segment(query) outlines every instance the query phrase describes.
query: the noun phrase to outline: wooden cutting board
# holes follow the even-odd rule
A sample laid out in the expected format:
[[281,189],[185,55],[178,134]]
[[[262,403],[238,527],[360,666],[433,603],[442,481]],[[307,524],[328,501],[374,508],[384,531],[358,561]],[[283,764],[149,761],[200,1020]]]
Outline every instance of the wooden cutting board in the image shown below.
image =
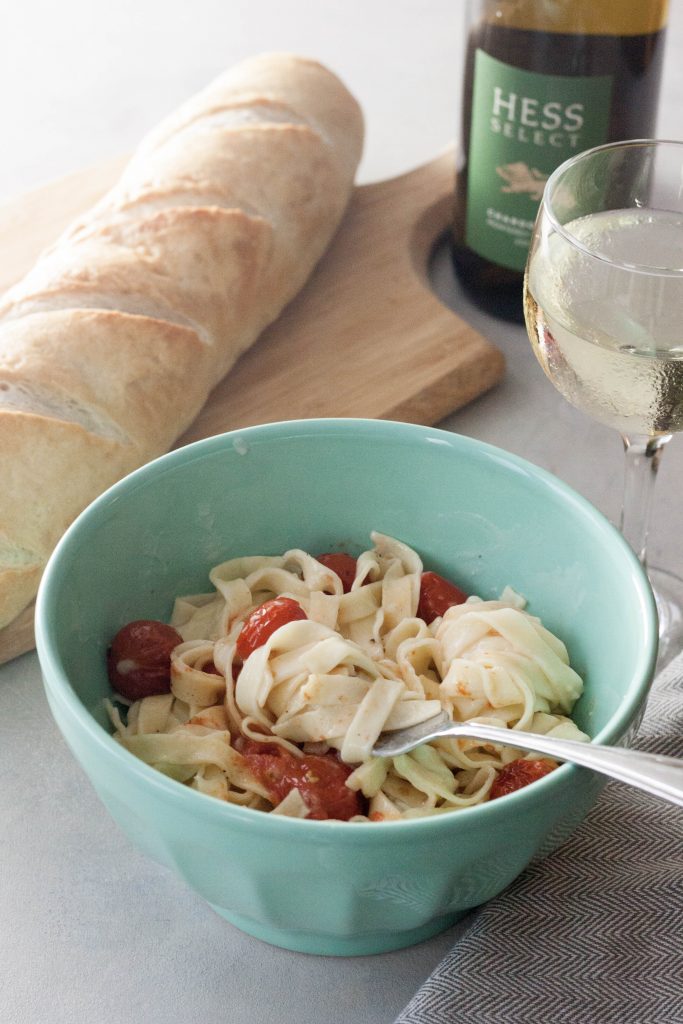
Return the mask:
[[[495,347],[437,299],[430,287],[427,268],[434,245],[448,225],[454,173],[452,150],[423,166],[393,179],[357,187],[335,239],[304,289],[215,389],[200,414],[176,446],[246,425],[290,419],[332,416],[382,418],[432,425],[495,385],[504,372],[504,357]],[[69,176],[0,206],[0,293],[30,269],[38,254],[72,219],[94,203],[117,178],[126,161],[122,158]],[[0,632],[0,664],[34,647],[32,607]]]

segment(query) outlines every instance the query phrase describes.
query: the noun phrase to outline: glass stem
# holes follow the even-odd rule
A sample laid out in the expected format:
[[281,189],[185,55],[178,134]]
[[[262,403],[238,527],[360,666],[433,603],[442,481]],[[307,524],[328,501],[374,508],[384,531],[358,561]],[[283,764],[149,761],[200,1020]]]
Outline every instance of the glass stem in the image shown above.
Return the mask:
[[646,568],[647,537],[656,478],[663,449],[671,438],[671,434],[653,437],[640,435],[628,436],[622,435],[625,452],[625,470],[623,500],[620,527],[621,531],[641,562]]

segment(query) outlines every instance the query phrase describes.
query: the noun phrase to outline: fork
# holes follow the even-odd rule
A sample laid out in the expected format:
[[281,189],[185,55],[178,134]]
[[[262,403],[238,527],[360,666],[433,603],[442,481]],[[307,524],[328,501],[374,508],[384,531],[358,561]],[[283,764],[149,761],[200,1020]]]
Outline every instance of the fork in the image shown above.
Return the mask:
[[408,752],[432,740],[445,737],[457,737],[477,739],[545,754],[560,761],[569,761],[601,773],[679,806],[683,806],[683,759],[613,746],[569,740],[473,722],[454,723],[443,710],[439,715],[417,725],[382,734],[373,747],[372,754],[381,757],[389,757]]

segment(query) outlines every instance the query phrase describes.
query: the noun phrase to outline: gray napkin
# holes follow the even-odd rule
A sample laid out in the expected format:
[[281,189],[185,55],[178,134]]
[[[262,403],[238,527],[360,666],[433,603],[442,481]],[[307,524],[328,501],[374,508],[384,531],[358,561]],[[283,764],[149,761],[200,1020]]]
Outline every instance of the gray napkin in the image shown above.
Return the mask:
[[[529,867],[506,891],[475,913],[470,927],[397,1018],[395,1024],[597,1024],[683,1024],[683,810],[621,784],[609,782],[586,820],[563,846],[544,860]],[[683,757],[683,654],[658,675],[634,745],[647,751]]]

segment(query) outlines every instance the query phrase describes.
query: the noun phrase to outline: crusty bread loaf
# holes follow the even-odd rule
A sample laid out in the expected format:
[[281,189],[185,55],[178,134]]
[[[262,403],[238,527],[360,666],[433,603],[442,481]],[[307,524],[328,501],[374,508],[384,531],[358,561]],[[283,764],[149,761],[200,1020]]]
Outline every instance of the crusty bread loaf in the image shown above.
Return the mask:
[[302,286],[331,239],[347,204],[362,146],[362,117],[357,103],[333,74],[315,62],[285,54],[268,54],[248,60],[227,72],[160,124],[143,142],[114,189],[58,239],[0,305],[0,627],[11,621],[34,596],[47,557],[69,523],[95,497],[124,474],[168,449],[198,413],[212,388]]

